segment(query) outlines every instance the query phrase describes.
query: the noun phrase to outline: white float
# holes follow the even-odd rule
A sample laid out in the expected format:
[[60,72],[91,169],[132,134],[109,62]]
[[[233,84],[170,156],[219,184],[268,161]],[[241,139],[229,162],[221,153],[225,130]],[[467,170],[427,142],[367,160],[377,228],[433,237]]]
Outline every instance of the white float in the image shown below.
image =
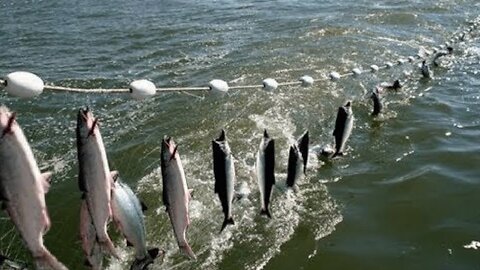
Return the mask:
[[402,65],[406,63],[406,60],[401,58],[397,60],[397,63],[400,65]]
[[153,82],[152,82],[148,80],[142,79],[140,80],[136,80],[130,83],[130,89],[131,97],[137,100],[141,100],[154,96],[156,93],[156,87]]
[[374,64],[370,66],[370,68],[373,73],[378,71],[379,69],[380,68],[376,65]]
[[361,70],[358,68],[354,68],[353,70],[352,68],[352,73],[356,76],[361,75],[362,74],[362,70]]
[[340,79],[341,77],[339,73],[334,71],[330,73],[329,76],[332,81],[336,81]]
[[228,84],[225,81],[217,79],[213,79],[215,80],[211,80],[208,85],[211,88],[209,89],[215,93],[219,93],[224,94],[228,92],[229,88]]
[[43,91],[44,87],[44,83],[41,78],[34,74],[29,72],[21,71],[17,71],[8,74],[5,78],[5,90],[11,95],[23,98],[29,98],[34,97],[40,95]]
[[414,62],[415,58],[413,56],[409,56],[408,59],[409,62]]
[[386,62],[385,64],[386,68],[392,68],[393,67],[393,63],[389,62]]
[[268,91],[272,91],[278,88],[278,83],[275,79],[269,78],[262,80],[264,90]]
[[314,81],[314,80],[311,76],[305,75],[303,76],[299,79],[301,82],[303,87],[309,87],[313,85]]

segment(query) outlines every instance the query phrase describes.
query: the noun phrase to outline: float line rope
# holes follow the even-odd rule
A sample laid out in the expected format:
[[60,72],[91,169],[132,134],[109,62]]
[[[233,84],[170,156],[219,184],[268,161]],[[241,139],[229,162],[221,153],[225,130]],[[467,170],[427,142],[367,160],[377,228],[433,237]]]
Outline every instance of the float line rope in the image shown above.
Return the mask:
[[[337,72],[333,72],[324,77],[318,79],[314,79],[315,82],[321,81],[336,80],[346,77],[353,76],[358,76],[365,73],[375,73],[381,70],[389,69],[409,63],[410,64],[415,64],[415,63],[425,59],[433,53],[424,48],[424,54],[417,53],[416,55],[407,58],[403,57],[399,58],[395,63],[387,62],[379,66],[373,65],[366,69],[361,68],[356,68],[347,73],[339,74]],[[85,93],[126,93],[131,92],[131,89],[121,88],[108,89],[100,88],[92,88],[94,89],[69,87],[50,85],[46,84],[43,88],[46,90]],[[480,17],[478,17],[471,22],[465,31],[458,30],[459,33],[454,33],[451,38],[438,48],[435,47],[431,49],[434,53],[447,47],[458,41],[464,40],[466,34],[473,31],[480,23]],[[156,88],[156,93],[173,92],[207,91],[212,89],[210,86],[201,86],[199,87],[172,87]],[[254,84],[252,85],[240,85],[228,86],[228,90],[251,89],[265,88],[265,84]],[[278,86],[288,86],[301,85],[305,83],[300,80],[293,81],[290,81],[278,83]],[[0,80],[0,84],[4,86],[6,85],[6,81],[1,79]]]

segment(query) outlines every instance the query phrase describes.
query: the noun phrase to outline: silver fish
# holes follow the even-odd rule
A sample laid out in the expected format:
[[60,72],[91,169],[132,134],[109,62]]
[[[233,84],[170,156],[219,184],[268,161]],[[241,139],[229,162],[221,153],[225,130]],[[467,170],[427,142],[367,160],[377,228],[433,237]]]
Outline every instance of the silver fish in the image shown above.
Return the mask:
[[381,90],[380,92],[379,88],[377,88],[373,90],[370,97],[372,99],[373,103],[373,110],[371,114],[373,116],[379,115],[382,112],[383,106],[381,94]]
[[350,101],[348,101],[345,106],[339,107],[336,120],[335,127],[333,134],[335,141],[335,152],[333,156],[334,157],[343,155],[344,150],[349,137],[353,128],[353,121],[354,119]]
[[275,185],[275,178],[274,171],[275,159],[274,140],[270,138],[266,130],[264,130],[264,135],[260,144],[256,159],[256,168],[257,182],[259,187],[261,198],[261,210],[260,214],[272,218],[269,210],[269,206],[273,185]]
[[232,203],[234,196],[234,186],[236,179],[234,165],[230,148],[227,141],[225,132],[223,129],[218,139],[212,140],[213,162],[213,167],[215,179],[215,187],[214,191],[218,194],[222,207],[224,215],[224,220],[221,228],[221,232],[229,224],[235,224],[232,215]]
[[188,208],[190,197],[182,164],[177,148],[172,138],[165,138],[162,140],[161,151],[161,165],[163,188],[163,202],[169,215],[177,242],[181,250],[192,259],[196,260],[196,257],[186,239],[186,230],[190,224]]
[[297,180],[300,177],[303,166],[303,173],[306,174],[306,170],[308,161],[309,143],[309,134],[307,129],[302,135],[296,142],[296,143],[291,145],[289,151],[289,155],[287,169],[287,182],[286,180],[287,187],[294,187]]
[[94,118],[92,112],[87,109],[80,109],[78,113],[76,133],[77,135],[77,144],[79,167],[79,187],[82,192],[94,225],[98,241],[104,251],[109,253],[115,257],[119,258],[112,242],[107,232],[107,226],[112,216],[111,205],[111,191],[116,172],[110,172],[105,149],[98,125],[98,118]]
[[45,268],[62,270],[67,268],[61,263],[48,251],[43,242],[43,235],[47,233],[51,225],[45,201],[45,195],[48,191],[50,185],[51,173],[41,173],[25,136],[21,128],[17,122],[15,113],[10,112],[8,108],[4,106],[0,106],[0,198],[3,210],[5,209],[24,241],[34,260],[35,267],[41,269]]
[[104,255],[101,249],[100,243],[97,240],[96,235],[96,231],[91,218],[91,214],[89,213],[87,204],[85,200],[82,200],[80,212],[80,235],[82,244],[82,248],[84,252],[86,258],[85,265],[93,270],[101,270],[102,268]]
[[146,242],[146,230],[145,228],[143,212],[147,208],[140,201],[129,186],[117,179],[115,187],[112,191],[112,202],[113,218],[118,228],[127,239],[127,243],[135,248],[135,260],[129,269],[138,270],[147,269],[148,265],[152,264],[159,253],[159,249],[157,248],[147,249]]
[[421,72],[424,78],[429,78],[427,79],[433,78],[433,72],[430,68],[428,64],[427,64],[425,60],[422,62],[421,71]]
[[300,177],[302,169],[303,164],[300,152],[297,145],[295,144],[290,145],[289,154],[287,169],[287,178],[286,183],[287,187],[294,187],[297,180]]

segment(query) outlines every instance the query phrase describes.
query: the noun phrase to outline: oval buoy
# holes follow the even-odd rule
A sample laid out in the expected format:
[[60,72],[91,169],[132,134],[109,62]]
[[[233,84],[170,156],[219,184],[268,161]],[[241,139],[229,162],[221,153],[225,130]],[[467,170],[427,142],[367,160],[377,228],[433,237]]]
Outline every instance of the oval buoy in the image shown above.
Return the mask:
[[218,93],[225,94],[229,89],[227,82],[217,79],[213,79],[215,80],[211,80],[208,85],[209,85],[211,91]]
[[374,64],[370,66],[371,72],[373,72],[373,73],[378,71],[379,69],[380,68],[376,65]]
[[362,74],[362,70],[359,68],[356,68],[352,69],[352,71],[353,75],[357,76]]
[[330,73],[329,76],[332,81],[336,81],[341,78],[340,74],[337,72],[334,71]]
[[268,79],[264,79],[262,83],[263,83],[263,86],[264,90],[268,91],[272,91],[278,88],[278,84],[276,80],[271,78],[266,78]]
[[392,68],[393,67],[393,63],[389,62],[386,62],[385,64],[386,68]]
[[156,87],[153,82],[152,82],[148,80],[142,79],[140,80],[136,80],[130,83],[130,88],[131,97],[137,100],[141,100],[154,96],[156,93]]
[[23,98],[29,98],[34,97],[40,95],[43,91],[44,87],[44,83],[42,79],[36,75],[32,73],[23,71],[17,71],[8,74],[5,78],[5,90],[11,95]]
[[311,76],[305,75],[303,76],[298,80],[300,80],[302,84],[300,84],[304,87],[308,87],[313,85],[314,81],[314,80]]

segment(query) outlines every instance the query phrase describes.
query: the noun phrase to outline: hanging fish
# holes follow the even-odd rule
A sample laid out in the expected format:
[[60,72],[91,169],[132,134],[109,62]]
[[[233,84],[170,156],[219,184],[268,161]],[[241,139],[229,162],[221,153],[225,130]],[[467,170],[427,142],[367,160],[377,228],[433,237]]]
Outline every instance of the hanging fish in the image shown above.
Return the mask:
[[42,269],[46,268],[50,269],[61,270],[67,269],[64,265],[55,258],[44,245],[43,241],[43,237],[49,229],[51,225],[45,201],[45,195],[48,191],[50,185],[51,173],[41,173],[36,162],[29,144],[20,126],[16,121],[16,114],[9,111],[8,107],[0,106],[0,198],[2,209],[5,209],[18,231],[34,260],[35,267]]
[[256,168],[257,180],[259,187],[261,198],[261,215],[265,215],[271,219],[271,215],[269,209],[269,204],[273,186],[275,183],[274,167],[275,163],[275,159],[274,140],[270,138],[266,130],[264,130],[264,134],[257,153],[256,162]]
[[127,245],[132,245],[135,249],[135,260],[131,266],[130,270],[138,270],[147,269],[148,265],[152,264],[159,253],[159,249],[157,248],[147,249],[146,242],[146,232],[144,220],[143,211],[146,210],[146,206],[140,202],[140,201],[128,185],[122,182],[117,177],[115,186],[112,192],[112,206],[113,218],[118,228],[127,240]]
[[118,258],[119,257],[107,232],[107,226],[112,216],[111,209],[111,189],[114,184],[113,180],[116,176],[117,172],[110,172],[105,149],[98,125],[98,118],[94,117],[91,111],[88,109],[80,109],[78,113],[76,133],[77,135],[77,144],[79,167],[79,187],[82,192],[96,232],[98,241],[103,250]]
[[383,108],[383,104],[381,98],[381,94],[378,88],[377,88],[373,90],[370,97],[372,99],[373,103],[373,111],[371,114],[372,116],[376,116],[380,114],[382,112]]
[[306,174],[306,169],[308,160],[309,142],[309,138],[308,131],[304,131],[306,132],[299,138],[295,144],[291,145],[289,151],[289,155],[287,169],[287,182],[286,180],[287,187],[294,187],[297,180],[300,176],[303,168],[303,173]]
[[173,139],[165,137],[162,141],[161,150],[161,167],[163,183],[163,202],[166,207],[166,210],[170,218],[176,239],[180,249],[193,260],[197,259],[186,239],[186,230],[190,224],[188,208],[190,197],[181,160]]
[[333,134],[335,141],[335,152],[333,157],[340,156],[344,155],[344,150],[349,137],[350,137],[353,127],[353,119],[354,119],[350,101],[348,101],[345,106],[339,107],[335,124],[335,128]]
[[428,64],[427,65],[426,60],[422,61],[421,72],[424,78],[430,79],[433,78],[433,72],[430,68]]
[[236,179],[234,165],[230,148],[227,141],[226,135],[224,130],[222,130],[220,135],[216,140],[212,140],[213,162],[213,167],[215,179],[215,192],[219,197],[224,215],[224,220],[221,229],[222,232],[228,224],[235,224],[232,215],[232,203],[234,196],[234,186]]

